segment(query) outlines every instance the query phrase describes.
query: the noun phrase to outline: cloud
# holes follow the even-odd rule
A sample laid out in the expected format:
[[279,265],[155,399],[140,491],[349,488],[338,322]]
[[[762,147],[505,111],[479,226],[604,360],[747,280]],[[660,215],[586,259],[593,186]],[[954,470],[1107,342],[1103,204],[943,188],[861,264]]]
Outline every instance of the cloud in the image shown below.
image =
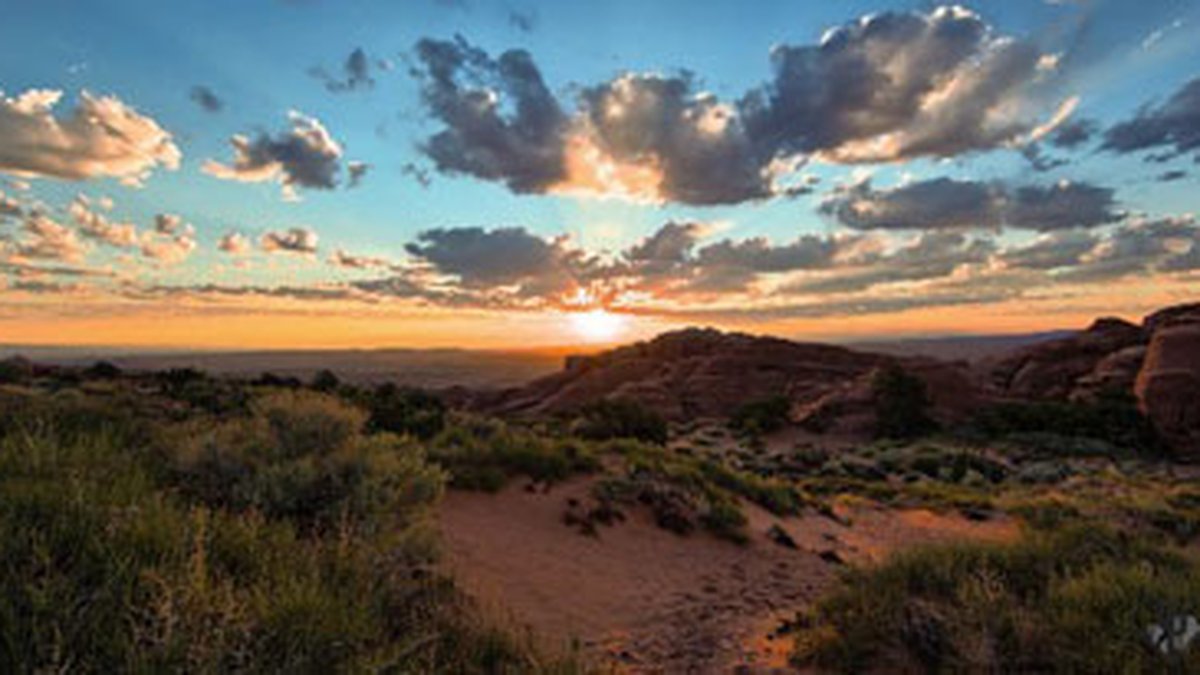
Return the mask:
[[44,177],[74,180],[111,177],[131,185],[140,185],[155,168],[177,169],[182,155],[170,135],[154,120],[143,115],[113,96],[94,96],[85,91],[81,93],[76,109],[66,118],[56,118],[52,111],[62,96],[61,91],[32,89],[12,99],[0,93],[0,170],[24,177]]
[[1189,153],[1200,148],[1200,77],[1188,82],[1161,104],[1143,106],[1132,119],[1114,125],[1105,131],[1102,149],[1118,153],[1129,153],[1147,150],[1166,150],[1166,156],[1171,157]]
[[972,238],[960,232],[946,232],[936,231],[921,234],[890,253],[870,257],[864,260],[865,264],[844,266],[827,275],[815,279],[799,281],[786,287],[783,292],[794,294],[840,294],[871,289],[877,286],[902,282],[915,282],[948,277],[965,265],[985,263],[995,250],[995,244],[989,239]]
[[959,7],[944,7],[928,12],[884,12],[834,28],[816,45],[782,45],[772,50],[773,79],[735,100],[723,101],[699,88],[691,74],[625,73],[608,82],[581,87],[573,110],[567,110],[549,90],[528,52],[513,50],[494,58],[460,38],[450,41],[423,40],[417,45],[426,108],[445,128],[427,140],[423,148],[439,171],[503,183],[516,193],[576,192],[702,205],[738,203],[793,193],[780,185],[788,172],[808,159],[847,163],[911,160],[920,157],[947,157],[1013,145],[1034,136],[1054,135],[1065,123],[1074,98],[1062,102],[1048,124],[1036,120],[1054,71],[1031,42],[998,35],[975,14]]
[[494,59],[460,38],[453,41],[421,40],[417,46],[417,57],[424,67],[422,97],[430,113],[446,127],[426,140],[422,147],[440,172],[465,175],[502,182],[515,193],[537,193],[545,191],[563,178],[567,119],[528,53],[522,50],[509,50]]
[[1072,267],[1080,264],[1086,254],[1093,250],[1100,243],[1100,238],[1091,231],[1071,230],[1042,234],[1030,243],[1007,248],[998,255],[998,259],[1006,268],[1036,270],[1041,271]]
[[165,234],[159,231],[146,232],[142,235],[140,251],[143,257],[153,260],[163,265],[174,265],[182,262],[188,258],[197,246],[193,229],[187,225],[175,234]]
[[1097,227],[1118,221],[1125,215],[1117,209],[1112,189],[1081,182],[1062,181],[1049,185],[1029,185],[1013,187],[998,182],[992,183],[942,178],[909,183],[887,189],[874,189],[867,180],[836,190],[820,205],[821,212],[831,216],[841,224],[856,229],[953,229],[1006,227],[1044,231],[1081,227]]
[[1079,265],[1061,271],[1057,276],[1058,280],[1080,283],[1099,283],[1156,271],[1185,271],[1200,242],[1200,233],[1193,218],[1189,217],[1171,217],[1133,222],[1116,229],[1083,257]]
[[228,232],[219,239],[217,247],[219,251],[232,255],[238,256],[250,253],[252,246],[248,238],[238,232]]
[[275,181],[280,183],[286,196],[295,196],[295,188],[332,189],[337,186],[343,151],[319,120],[291,110],[288,115],[291,128],[274,136],[263,134],[252,140],[244,135],[234,135],[230,141],[234,149],[234,160],[229,166],[213,160],[206,161],[201,170],[217,178],[245,182],[258,182]]
[[183,218],[175,214],[161,213],[155,216],[154,221],[154,228],[156,232],[169,235],[179,233],[184,227]]
[[310,74],[323,82],[327,90],[334,93],[338,93],[369,89],[373,88],[377,82],[371,77],[371,63],[369,58],[362,48],[357,48],[348,55],[341,68],[342,76],[338,78],[331,76],[322,68],[318,67],[310,70]]
[[1076,118],[1065,121],[1049,134],[1048,140],[1051,145],[1057,148],[1069,150],[1075,149],[1091,140],[1098,130],[1098,124],[1093,120],[1082,118]]
[[1181,180],[1188,176],[1188,172],[1183,170],[1169,170],[1160,174],[1155,178],[1159,182],[1173,182]]
[[310,228],[296,227],[281,231],[269,231],[262,235],[259,242],[262,249],[270,253],[281,252],[286,253],[313,254],[317,251],[318,234]]
[[406,251],[420,264],[440,275],[451,275],[465,290],[501,289],[504,294],[522,298],[563,294],[575,290],[586,276],[593,261],[579,250],[571,247],[563,236],[549,241],[517,226],[487,230],[477,227],[429,229],[418,234],[417,241],[406,245]]
[[371,169],[371,165],[360,161],[351,161],[347,163],[348,183],[349,187],[355,187],[361,184],[363,179]]
[[329,258],[329,263],[336,267],[361,270],[390,267],[391,263],[387,259],[376,257],[354,255],[350,254],[339,248],[334,251]]
[[212,90],[205,86],[196,85],[189,92],[189,99],[207,113],[218,113],[222,111],[224,107],[224,101]]
[[58,223],[41,213],[32,213],[27,216],[22,227],[26,235],[17,245],[16,252],[19,256],[27,258],[63,261],[76,263],[82,261],[87,251],[87,247],[78,237],[74,231]]
[[90,199],[80,194],[68,207],[68,213],[79,227],[82,235],[90,239],[96,240],[111,246],[124,248],[136,246],[138,242],[138,234],[134,225],[129,223],[114,223],[101,213],[91,208]]

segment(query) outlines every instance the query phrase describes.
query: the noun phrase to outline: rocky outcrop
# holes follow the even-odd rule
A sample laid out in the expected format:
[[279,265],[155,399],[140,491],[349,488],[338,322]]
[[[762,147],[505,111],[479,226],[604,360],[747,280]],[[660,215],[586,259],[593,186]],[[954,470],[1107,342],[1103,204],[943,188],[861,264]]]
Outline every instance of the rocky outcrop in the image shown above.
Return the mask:
[[1130,392],[1140,366],[1141,355],[1148,338],[1142,327],[1117,318],[1102,318],[1087,329],[1072,336],[1039,344],[1018,350],[1011,355],[985,365],[990,393],[1000,397],[1030,400],[1086,400],[1107,386]]
[[1175,451],[1190,458],[1200,459],[1200,305],[1188,305],[1169,309],[1147,317],[1145,324],[1152,334],[1134,390],[1143,411]]
[[811,428],[856,433],[872,428],[870,379],[885,364],[898,363],[927,382],[935,408],[949,416],[959,415],[978,400],[977,389],[966,366],[924,358],[904,358],[858,351],[831,345],[806,343],[705,329],[690,329],[661,335],[651,340],[595,355],[569,357],[560,373],[499,393],[479,406],[499,414],[541,415],[570,412],[599,399],[631,399],[653,409],[669,420],[679,421],[700,418],[724,418],[746,403],[782,395],[790,400],[793,420]]

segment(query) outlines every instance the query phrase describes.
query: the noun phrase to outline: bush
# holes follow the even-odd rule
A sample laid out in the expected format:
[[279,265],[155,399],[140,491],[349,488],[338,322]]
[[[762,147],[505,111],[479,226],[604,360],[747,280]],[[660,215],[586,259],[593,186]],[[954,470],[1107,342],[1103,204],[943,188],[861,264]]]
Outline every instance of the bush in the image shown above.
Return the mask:
[[730,428],[739,433],[753,436],[772,433],[785,427],[789,420],[791,404],[789,399],[785,396],[780,395],[761,400],[748,403],[738,408],[731,417],[729,424]]
[[665,444],[668,439],[668,426],[664,419],[652,410],[632,400],[626,399],[605,399],[585,406],[580,410],[576,428],[577,433],[582,437],[597,440],[604,440],[624,438],[638,440],[650,443]]
[[429,442],[430,459],[449,471],[452,487],[495,492],[502,488],[513,475],[523,475],[538,481],[553,483],[564,480],[575,474],[596,471],[600,466],[590,443],[581,440],[556,438],[507,425],[501,422],[462,417]]
[[[396,453],[379,439],[351,439],[346,446],[367,460],[339,479],[363,473],[371,488],[347,492],[348,513],[364,512],[353,503],[374,503],[367,511],[393,524],[387,528],[306,529],[286,510],[232,509],[200,501],[152,464],[154,454],[113,437],[104,425],[58,434],[58,409],[31,410],[21,432],[0,437],[0,561],[0,672],[34,672],[544,672],[571,667],[541,659],[527,644],[482,624],[449,583],[428,572],[430,546],[419,525],[436,495],[438,476],[414,452]],[[287,464],[290,453],[274,451],[261,456],[243,447],[262,477]],[[261,482],[242,480],[234,491],[260,488]],[[270,425],[259,417],[256,424],[242,423],[269,432]],[[178,428],[180,435],[193,436],[198,428]]]
[[876,435],[881,438],[910,439],[926,435],[937,429],[937,424],[928,414],[929,400],[924,382],[919,378],[908,373],[897,365],[891,365],[880,370],[873,378],[872,387],[876,418]]
[[378,386],[367,401],[370,413],[369,424],[372,430],[412,435],[422,440],[431,439],[445,428],[446,407],[440,399],[419,390],[403,390],[390,383]]
[[[1168,657],[1147,647],[1147,628],[1170,617],[1200,613],[1200,570],[1194,560],[1172,550],[1101,527],[1078,526],[1052,532],[1034,532],[1011,544],[957,544],[923,548],[896,555],[882,566],[850,572],[843,587],[818,603],[814,611],[802,620],[796,644],[796,662],[844,672],[883,671],[968,672],[1162,672],[1169,667]],[[1194,647],[1182,657],[1188,670],[1200,667],[1200,651]]]
[[32,363],[26,358],[19,356],[13,356],[0,361],[0,384],[21,384],[26,382],[32,378],[34,370]]
[[115,379],[121,376],[123,371],[116,365],[108,361],[101,360],[94,363],[84,371],[84,377],[91,379],[109,380]]
[[335,373],[327,369],[322,369],[315,374],[311,385],[313,389],[321,392],[328,393],[336,392],[341,382]]
[[1100,456],[1119,457],[1134,452],[1154,454],[1162,451],[1163,445],[1149,420],[1142,415],[1132,398],[1123,394],[1107,394],[1092,402],[1010,402],[987,407],[976,416],[973,426],[988,437],[1008,439],[1022,448],[1043,456]]

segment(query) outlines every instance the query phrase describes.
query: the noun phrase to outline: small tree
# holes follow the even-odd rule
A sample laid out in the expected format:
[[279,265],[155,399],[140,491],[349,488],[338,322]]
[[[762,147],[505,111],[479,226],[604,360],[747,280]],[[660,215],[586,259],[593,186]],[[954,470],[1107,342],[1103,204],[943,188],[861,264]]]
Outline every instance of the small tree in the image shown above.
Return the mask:
[[876,418],[876,435],[881,438],[906,439],[918,438],[937,429],[937,423],[928,415],[929,399],[924,381],[906,371],[898,365],[892,364],[877,372],[872,383],[873,395]]
[[33,375],[33,365],[29,360],[21,356],[13,356],[0,362],[0,384],[20,384],[30,379]]
[[122,370],[114,364],[108,361],[101,360],[96,362],[91,366],[85,370],[84,375],[89,378],[94,379],[101,379],[108,380],[117,378],[122,374]]
[[335,373],[328,369],[322,369],[315,374],[311,387],[316,390],[327,393],[331,393],[337,390],[342,383]]
[[739,433],[752,436],[772,433],[781,429],[788,423],[791,404],[789,399],[782,395],[778,395],[744,404],[735,410],[729,421],[730,428]]

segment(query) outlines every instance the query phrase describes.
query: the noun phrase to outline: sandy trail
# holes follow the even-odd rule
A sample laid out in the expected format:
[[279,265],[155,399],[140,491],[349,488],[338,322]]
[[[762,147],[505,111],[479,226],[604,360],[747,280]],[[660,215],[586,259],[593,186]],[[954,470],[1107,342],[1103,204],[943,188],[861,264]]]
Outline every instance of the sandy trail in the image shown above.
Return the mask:
[[[538,635],[565,644],[577,640],[586,653],[631,672],[725,672],[742,665],[752,672],[770,672],[786,663],[786,646],[767,637],[779,620],[791,616],[836,582],[839,567],[819,555],[831,552],[848,561],[876,560],[900,546],[950,538],[1002,539],[1011,536],[1015,527],[1008,521],[977,523],[924,511],[893,512],[868,509],[854,511],[849,527],[820,516],[781,519],[748,504],[750,543],[742,547],[699,532],[685,538],[657,528],[646,513],[631,511],[627,522],[600,530],[599,537],[586,537],[561,523],[567,499],[586,497],[590,481],[576,480],[543,493],[529,493],[517,483],[495,495],[451,491],[439,512],[449,566],[461,585],[485,605],[505,611]],[[785,548],[767,539],[765,531],[777,523],[797,541],[798,549]]]

